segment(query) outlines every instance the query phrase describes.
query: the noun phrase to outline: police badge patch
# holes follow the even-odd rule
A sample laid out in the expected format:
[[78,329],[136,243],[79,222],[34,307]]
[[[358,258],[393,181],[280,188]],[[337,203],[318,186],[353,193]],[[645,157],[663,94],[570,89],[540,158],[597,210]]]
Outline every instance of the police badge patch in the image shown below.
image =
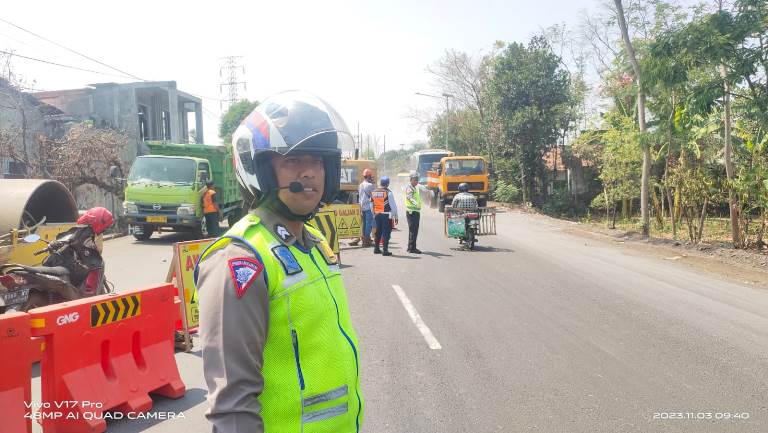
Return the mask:
[[276,224],[274,228],[275,233],[278,235],[283,242],[288,242],[293,236],[290,232],[284,225],[280,224]]
[[278,245],[280,246],[272,247],[272,251],[275,256],[280,262],[283,267],[286,274],[289,275],[294,275],[299,273],[303,271],[303,269],[296,259],[295,257],[288,247],[284,245]]
[[256,279],[264,269],[263,264],[257,260],[252,258],[241,257],[228,260],[229,267],[238,300],[243,297],[248,288]]

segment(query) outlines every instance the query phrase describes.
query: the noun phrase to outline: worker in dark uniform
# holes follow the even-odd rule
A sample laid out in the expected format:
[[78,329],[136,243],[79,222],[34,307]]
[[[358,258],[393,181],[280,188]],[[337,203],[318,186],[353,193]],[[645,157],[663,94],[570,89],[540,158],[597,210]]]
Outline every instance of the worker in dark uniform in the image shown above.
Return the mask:
[[320,232],[305,223],[313,216],[320,202],[330,202],[339,189],[341,148],[344,141],[352,139],[341,117],[324,101],[303,92],[286,92],[265,100],[242,123],[233,136],[234,160],[238,179],[252,210],[204,252],[195,273],[200,299],[200,332],[205,378],[208,386],[210,407],[206,415],[216,433],[300,432],[305,431],[360,432],[365,404],[360,389],[358,341],[351,320],[337,258]]

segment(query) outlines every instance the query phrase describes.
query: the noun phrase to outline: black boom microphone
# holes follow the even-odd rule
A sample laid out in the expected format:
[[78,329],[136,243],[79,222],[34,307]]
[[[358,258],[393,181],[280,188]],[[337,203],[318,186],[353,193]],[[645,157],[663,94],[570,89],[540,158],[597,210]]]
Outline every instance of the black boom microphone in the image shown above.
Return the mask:
[[282,187],[278,189],[289,189],[290,192],[295,193],[299,193],[305,191],[305,187],[304,186],[301,182],[297,181],[293,181],[286,187]]

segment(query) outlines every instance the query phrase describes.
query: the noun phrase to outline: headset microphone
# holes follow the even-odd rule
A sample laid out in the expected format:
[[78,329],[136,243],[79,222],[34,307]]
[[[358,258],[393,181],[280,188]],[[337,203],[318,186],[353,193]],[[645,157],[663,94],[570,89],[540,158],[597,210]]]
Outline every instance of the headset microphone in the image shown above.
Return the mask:
[[297,181],[293,181],[286,187],[282,187],[278,189],[290,189],[288,190],[293,193],[297,193],[304,192],[305,190],[314,190],[311,188],[307,188],[305,189],[304,185],[301,182]]

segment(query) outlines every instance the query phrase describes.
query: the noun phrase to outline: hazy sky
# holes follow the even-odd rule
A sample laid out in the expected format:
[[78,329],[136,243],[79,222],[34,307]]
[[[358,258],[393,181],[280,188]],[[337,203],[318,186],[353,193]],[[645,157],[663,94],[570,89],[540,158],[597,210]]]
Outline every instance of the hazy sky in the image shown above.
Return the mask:
[[[205,142],[216,143],[220,107],[219,70],[224,56],[241,55],[246,71],[247,91],[239,90],[242,96],[259,100],[281,90],[302,89],[314,92],[335,106],[355,134],[358,123],[363,134],[386,135],[387,148],[427,137],[405,116],[410,107],[439,110],[445,103],[415,94],[437,92],[426,69],[449,48],[477,54],[487,51],[496,40],[524,42],[545,27],[562,22],[574,27],[579,23],[579,11],[598,8],[597,0],[506,0],[380,1],[306,0],[185,2],[165,1],[40,1],[2,0],[1,18],[145,80],[177,80],[179,90],[203,96]],[[83,68],[118,73],[0,22],[0,50],[12,49],[18,54]],[[39,89],[52,90],[82,87],[90,83],[137,81],[125,78],[81,72],[16,58],[13,66]]]

